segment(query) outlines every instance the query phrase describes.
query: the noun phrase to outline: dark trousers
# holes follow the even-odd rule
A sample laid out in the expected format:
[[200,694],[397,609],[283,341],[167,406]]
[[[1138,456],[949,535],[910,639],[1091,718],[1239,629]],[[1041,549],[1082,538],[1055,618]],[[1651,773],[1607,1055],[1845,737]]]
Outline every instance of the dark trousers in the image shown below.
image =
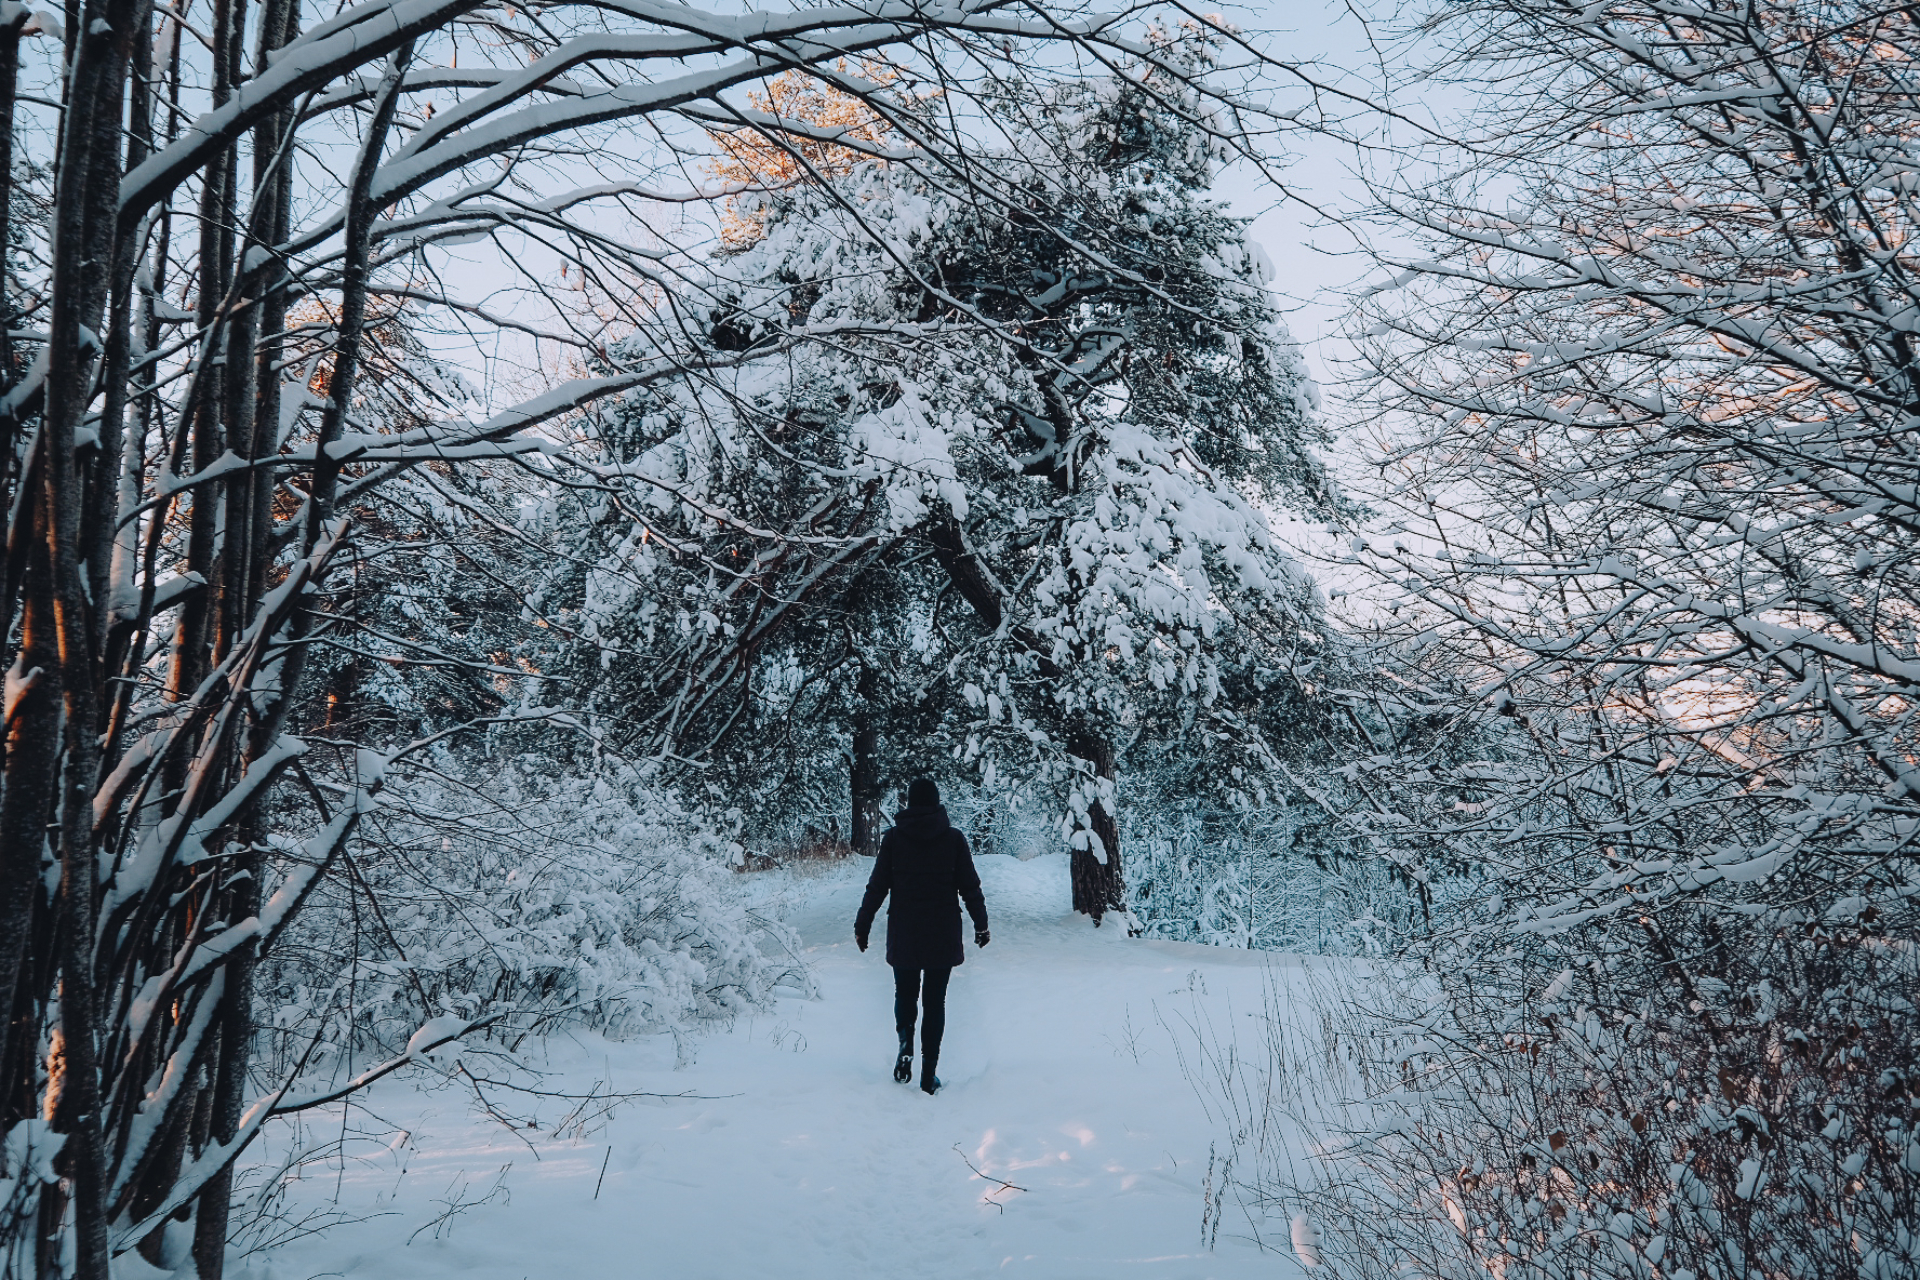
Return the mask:
[[944,1029],[945,1014],[944,1003],[952,967],[911,968],[894,966],[896,1029],[902,1041],[910,1041],[916,1021],[916,1005],[924,1001],[924,1018],[921,1028],[922,1057],[929,1062],[937,1059]]

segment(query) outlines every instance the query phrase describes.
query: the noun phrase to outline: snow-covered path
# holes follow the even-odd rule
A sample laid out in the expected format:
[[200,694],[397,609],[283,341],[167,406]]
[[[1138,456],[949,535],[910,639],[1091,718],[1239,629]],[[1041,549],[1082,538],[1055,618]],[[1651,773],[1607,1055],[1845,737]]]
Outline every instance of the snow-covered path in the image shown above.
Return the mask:
[[[341,1188],[342,1210],[380,1216],[250,1258],[253,1277],[294,1280],[315,1276],[568,1280],[606,1277],[777,1278],[1037,1277],[1282,1278],[1303,1275],[1291,1255],[1258,1249],[1255,1230],[1284,1252],[1287,1226],[1231,1211],[1210,1251],[1199,1243],[1210,1142],[1220,1138],[1182,1074],[1167,1025],[1201,1005],[1222,1032],[1259,1008],[1267,975],[1283,987],[1298,970],[1284,958],[1133,939],[1070,914],[1064,859],[979,858],[995,938],[954,975],[938,1096],[891,1082],[891,986],[879,941],[863,956],[850,938],[865,862],[777,884],[816,968],[822,999],[796,1000],[699,1043],[697,1063],[676,1070],[665,1038],[630,1044],[579,1042],[553,1049],[566,1087],[699,1093],[702,1098],[625,1105],[584,1137],[548,1131],[573,1104],[555,1101],[525,1138],[474,1117],[471,1092],[392,1084],[366,1103],[396,1134],[361,1144],[356,1161],[313,1168],[294,1201],[310,1205]],[[493,1199],[420,1231],[451,1202],[479,1200],[499,1184]],[[1023,1188],[1007,1191],[976,1176],[969,1166]]]

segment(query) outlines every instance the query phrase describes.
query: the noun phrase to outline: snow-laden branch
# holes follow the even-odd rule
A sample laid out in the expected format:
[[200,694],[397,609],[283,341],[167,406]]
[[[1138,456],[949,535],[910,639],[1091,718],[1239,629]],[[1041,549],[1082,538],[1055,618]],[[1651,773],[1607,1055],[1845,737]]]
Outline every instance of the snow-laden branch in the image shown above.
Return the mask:
[[497,1013],[478,1019],[465,1019],[455,1015],[440,1015],[423,1024],[414,1034],[401,1054],[364,1070],[341,1085],[325,1091],[275,1100],[270,1111],[274,1115],[291,1114],[336,1102],[357,1092],[400,1069],[423,1062],[427,1056],[473,1032],[493,1025],[506,1015]]
[[280,111],[301,94],[317,91],[357,68],[371,64],[476,7],[479,0],[374,0],[351,8],[282,49],[267,70],[242,84],[227,102],[195,119],[176,141],[155,152],[126,175],[119,185],[119,219],[123,234],[132,231],[155,203],[169,197],[176,187],[261,120]]

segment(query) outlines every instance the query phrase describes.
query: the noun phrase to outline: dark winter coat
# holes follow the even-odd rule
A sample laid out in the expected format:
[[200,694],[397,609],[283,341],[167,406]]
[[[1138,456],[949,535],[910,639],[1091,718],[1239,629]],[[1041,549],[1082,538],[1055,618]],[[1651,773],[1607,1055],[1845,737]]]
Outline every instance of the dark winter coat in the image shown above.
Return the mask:
[[886,963],[897,967],[918,968],[957,966],[964,962],[960,907],[963,898],[976,930],[987,930],[988,920],[980,880],[963,835],[951,825],[943,806],[910,807],[896,815],[895,825],[884,834],[855,924],[856,936],[867,938],[882,900],[890,896]]

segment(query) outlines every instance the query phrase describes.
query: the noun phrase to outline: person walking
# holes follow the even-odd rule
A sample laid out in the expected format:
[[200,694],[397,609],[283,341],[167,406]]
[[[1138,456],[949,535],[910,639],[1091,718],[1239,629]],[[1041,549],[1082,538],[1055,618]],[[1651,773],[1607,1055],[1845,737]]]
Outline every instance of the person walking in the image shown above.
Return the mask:
[[941,1087],[936,1071],[945,1021],[944,999],[953,967],[965,963],[959,904],[963,900],[973,923],[976,946],[985,947],[989,941],[988,918],[980,881],[964,836],[951,825],[934,783],[925,777],[912,782],[906,793],[907,803],[883,838],[855,923],[855,938],[862,953],[868,949],[871,928],[881,903],[890,895],[886,960],[894,970],[896,1030],[900,1041],[892,1078],[903,1084],[911,1079],[913,1035],[917,1005],[923,1005],[921,1090],[931,1095]]

